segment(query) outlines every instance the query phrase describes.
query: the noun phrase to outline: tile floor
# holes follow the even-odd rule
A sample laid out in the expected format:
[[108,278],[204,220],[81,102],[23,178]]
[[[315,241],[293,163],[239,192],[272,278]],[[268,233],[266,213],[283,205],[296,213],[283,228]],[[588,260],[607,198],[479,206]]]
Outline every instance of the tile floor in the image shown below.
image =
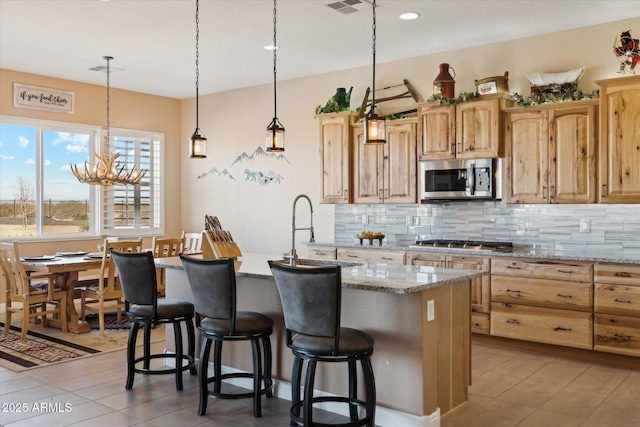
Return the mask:
[[[28,412],[0,411],[0,425],[8,427],[27,426],[60,426],[67,425],[100,427],[135,426],[289,426],[288,401],[280,399],[263,399],[263,418],[253,418],[250,400],[209,400],[207,416],[197,416],[198,385],[195,377],[185,374],[185,390],[176,392],[172,376],[136,376],[133,391],[125,391],[124,350],[80,360],[18,373],[0,368],[0,400],[3,410],[8,403],[27,404]],[[473,385],[469,388],[469,404],[444,416],[441,427],[498,427],[502,426],[535,427],[561,426],[606,427],[640,426],[640,370],[626,370],[547,356],[473,344]],[[341,418],[325,412],[323,422],[334,422]],[[49,404],[40,412],[32,410],[35,402]],[[158,349],[162,349],[165,343],[157,343]],[[65,411],[65,403],[71,408]]]

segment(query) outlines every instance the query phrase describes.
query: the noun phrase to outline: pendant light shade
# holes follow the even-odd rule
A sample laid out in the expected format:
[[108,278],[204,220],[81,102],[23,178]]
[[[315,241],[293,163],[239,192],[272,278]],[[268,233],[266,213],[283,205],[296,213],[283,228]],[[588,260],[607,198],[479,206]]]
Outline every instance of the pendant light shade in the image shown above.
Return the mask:
[[281,152],[285,150],[284,146],[285,140],[285,129],[279,121],[277,117],[277,88],[276,84],[277,64],[277,23],[276,19],[277,15],[277,0],[274,0],[273,15],[273,80],[274,102],[274,116],[271,122],[266,129],[266,151],[271,152]]
[[109,186],[118,185],[136,185],[140,183],[147,172],[146,168],[138,171],[133,168],[129,170],[125,170],[125,165],[120,166],[121,162],[118,159],[120,155],[119,153],[110,154],[110,62],[114,58],[110,56],[103,57],[107,62],[106,70],[107,76],[107,101],[106,105],[107,119],[104,151],[102,155],[95,153],[94,156],[96,160],[95,164],[90,164],[85,161],[84,166],[79,167],[71,163],[70,168],[75,177],[81,182],[93,185]]
[[207,140],[205,136],[200,133],[199,124],[199,0],[196,0],[196,128],[193,134],[189,140],[189,158],[206,158],[206,144]]
[[364,143],[373,145],[386,143],[386,120],[384,116],[379,116],[376,114],[375,95],[375,68],[376,46],[376,0],[373,0],[372,6],[373,14],[373,21],[372,28],[373,32],[372,36],[373,46],[372,50],[373,62],[372,103],[370,109],[364,120],[364,126],[365,134]]

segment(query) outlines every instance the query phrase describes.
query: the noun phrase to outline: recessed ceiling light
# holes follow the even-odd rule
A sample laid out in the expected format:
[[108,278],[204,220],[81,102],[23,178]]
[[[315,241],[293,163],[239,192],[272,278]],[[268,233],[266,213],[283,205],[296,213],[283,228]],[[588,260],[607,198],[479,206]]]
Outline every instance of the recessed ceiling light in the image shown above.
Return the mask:
[[408,20],[412,20],[417,19],[420,15],[419,13],[413,12],[407,12],[409,13],[404,13],[399,16],[401,18],[399,19]]
[[275,49],[273,45],[265,45],[263,48],[266,50],[271,50],[271,51],[279,49],[279,46],[275,46]]

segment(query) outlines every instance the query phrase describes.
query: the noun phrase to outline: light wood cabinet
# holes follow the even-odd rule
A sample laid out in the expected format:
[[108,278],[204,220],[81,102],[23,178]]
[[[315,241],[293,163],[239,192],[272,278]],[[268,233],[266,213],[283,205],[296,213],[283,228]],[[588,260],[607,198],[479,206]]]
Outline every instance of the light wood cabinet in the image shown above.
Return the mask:
[[321,170],[322,175],[321,184],[321,191],[322,203],[343,204],[352,202],[351,187],[351,178],[352,174],[351,165],[351,125],[355,119],[355,113],[347,111],[339,113],[325,114],[317,116],[319,123],[319,131]]
[[333,247],[309,247],[307,253],[308,251],[308,257],[313,259],[336,260],[337,248]]
[[504,164],[505,184],[504,198],[507,203],[592,203],[596,201],[596,152],[597,130],[597,99],[523,109],[511,109],[505,112],[505,160]]
[[364,129],[361,123],[353,126],[353,174],[354,203],[417,203],[416,166],[416,133],[417,125],[416,118],[390,121],[386,124],[387,138],[387,143],[378,145],[364,145]]
[[640,76],[631,76],[599,81],[595,82],[600,86],[600,117],[599,192],[599,203],[640,203]]
[[403,251],[390,251],[374,249],[364,249],[342,248],[337,248],[337,259],[346,261],[363,262],[389,263],[398,264],[405,264],[406,253]]
[[491,262],[491,303],[490,326],[492,335],[574,347],[593,349],[593,264],[584,262],[506,258],[494,258]]
[[512,104],[508,97],[501,94],[484,96],[476,100],[459,103],[455,107],[450,105],[422,104],[418,105],[418,116],[420,141],[419,150],[419,161],[459,158],[467,159],[476,158],[488,158],[501,157],[503,153],[503,142],[501,122],[501,109]]
[[[443,254],[428,252],[409,252],[407,255],[407,264],[414,265],[423,265],[437,267],[478,270],[490,271],[490,258],[486,257],[462,255]],[[471,332],[489,334],[490,293],[490,276],[486,275],[471,280],[471,328]]]
[[636,265],[610,264],[596,264],[594,269],[595,279],[594,312],[594,349],[601,351],[636,356],[640,356],[640,266]]

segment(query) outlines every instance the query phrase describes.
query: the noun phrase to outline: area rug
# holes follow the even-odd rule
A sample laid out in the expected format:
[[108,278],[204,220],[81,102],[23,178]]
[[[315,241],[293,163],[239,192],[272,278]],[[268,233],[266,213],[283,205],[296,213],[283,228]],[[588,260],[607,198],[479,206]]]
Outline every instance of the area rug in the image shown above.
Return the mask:
[[[115,313],[106,313],[105,316],[105,329],[115,329],[120,330],[124,329],[129,330],[131,323],[126,313],[121,315],[121,319],[118,323],[117,316]],[[88,322],[92,329],[96,329],[96,330],[100,328],[99,321],[99,314],[87,314],[86,317],[86,321]]]
[[[106,329],[104,338],[97,329],[83,334],[65,333],[58,329],[50,327],[44,327],[40,324],[30,324],[25,341],[20,340],[21,327],[11,325],[9,336],[4,336],[4,323],[0,322],[0,365],[16,372],[87,357],[102,353],[126,349],[128,338],[128,329]],[[151,342],[165,341],[165,330],[164,325],[160,325],[152,330]],[[142,344],[143,339],[138,339],[138,345]]]

